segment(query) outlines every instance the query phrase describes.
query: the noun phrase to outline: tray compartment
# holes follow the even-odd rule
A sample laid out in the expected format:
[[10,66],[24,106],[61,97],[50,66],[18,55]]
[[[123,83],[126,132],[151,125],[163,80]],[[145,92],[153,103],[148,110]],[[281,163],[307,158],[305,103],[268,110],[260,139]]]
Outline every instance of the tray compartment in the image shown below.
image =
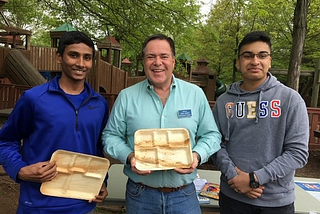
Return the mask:
[[188,154],[190,154],[189,148],[187,147],[179,147],[177,148],[159,148],[159,167],[164,168],[188,168],[190,167],[190,163],[192,163],[192,157]]
[[159,165],[158,154],[158,150],[155,148],[148,148],[144,147],[142,148],[137,150],[135,154],[136,162],[136,167],[140,169],[148,169],[156,167],[160,166]]
[[166,147],[168,143],[168,132],[165,130],[160,130],[158,131],[154,131],[152,132],[154,141],[153,144],[153,146],[158,147],[162,147],[162,146]]
[[189,168],[192,163],[192,154],[190,141],[189,134],[187,130],[182,128],[176,128],[172,129],[143,129],[136,131],[135,136],[135,149],[136,167],[140,170],[164,170],[178,168]]
[[99,192],[107,172],[109,168],[110,164],[109,160],[104,158],[78,153],[62,150],[58,150],[52,154],[51,161],[56,161],[58,174],[52,181],[42,183],[40,190],[42,194],[61,197],[81,199],[88,200],[93,199]]

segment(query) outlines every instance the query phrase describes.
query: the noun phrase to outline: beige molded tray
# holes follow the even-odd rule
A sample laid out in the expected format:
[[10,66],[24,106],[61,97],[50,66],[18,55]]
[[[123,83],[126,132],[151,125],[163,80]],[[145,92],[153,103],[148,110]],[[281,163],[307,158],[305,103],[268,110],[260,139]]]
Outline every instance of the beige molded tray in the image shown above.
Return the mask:
[[188,130],[181,128],[175,128],[173,129],[142,129],[135,132],[135,148],[136,168],[140,170],[164,170],[178,168],[189,168],[192,164],[193,160]]
[[97,195],[98,195],[105,178],[107,172],[109,168],[110,164],[109,160],[107,159],[95,156],[78,153],[62,150],[58,150],[53,153],[50,161],[56,161],[57,169],[58,173],[55,178],[51,181],[42,183],[40,190],[42,194],[46,195],[70,198],[82,199],[87,200],[93,199]]

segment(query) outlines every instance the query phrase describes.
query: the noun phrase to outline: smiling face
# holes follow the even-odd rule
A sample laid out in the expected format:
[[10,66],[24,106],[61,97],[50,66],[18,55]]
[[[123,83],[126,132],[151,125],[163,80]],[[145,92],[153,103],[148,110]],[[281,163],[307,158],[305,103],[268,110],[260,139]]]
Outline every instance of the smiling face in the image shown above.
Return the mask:
[[144,50],[144,57],[143,62],[144,66],[144,70],[148,79],[154,87],[167,87],[171,85],[172,78],[172,74],[174,69],[175,63],[175,59],[172,52],[170,45],[166,40],[159,39],[155,39],[148,42]]
[[57,54],[57,62],[61,64],[62,70],[62,74],[61,78],[69,82],[75,83],[76,82],[84,82],[87,74],[87,72],[89,72],[92,67],[93,63],[93,49],[85,44],[84,43],[80,43],[76,44],[67,45],[62,56],[58,52]]
[[267,43],[260,41],[255,42],[251,43],[245,45],[241,48],[237,62],[237,68],[241,71],[242,75],[243,83],[244,85],[248,84],[252,84],[258,86],[262,84],[266,79],[268,70],[271,66],[272,59],[270,55],[271,50]]

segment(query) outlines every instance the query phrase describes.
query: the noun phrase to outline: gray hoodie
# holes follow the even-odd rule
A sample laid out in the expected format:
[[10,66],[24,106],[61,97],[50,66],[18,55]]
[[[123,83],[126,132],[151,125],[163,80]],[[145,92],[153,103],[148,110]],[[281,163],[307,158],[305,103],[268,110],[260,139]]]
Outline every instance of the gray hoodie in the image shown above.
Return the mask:
[[[264,83],[256,90],[251,92],[243,91],[240,87],[241,82],[237,82],[233,84],[228,88],[227,92],[220,96],[216,102],[213,111],[217,125],[223,137],[220,150],[212,156],[214,163],[222,173],[221,180],[221,191],[229,197],[242,202],[258,206],[275,207],[284,206],[290,204],[295,201],[294,188],[294,178],[295,170],[302,167],[307,163],[308,153],[309,127],[308,116],[306,106],[304,101],[296,91],[280,83],[275,77],[268,73],[268,77]],[[236,176],[235,165],[241,170],[248,173],[253,172],[257,175],[260,184],[265,187],[264,191],[261,197],[257,199],[250,199],[243,194],[239,194],[230,188],[227,181]]]

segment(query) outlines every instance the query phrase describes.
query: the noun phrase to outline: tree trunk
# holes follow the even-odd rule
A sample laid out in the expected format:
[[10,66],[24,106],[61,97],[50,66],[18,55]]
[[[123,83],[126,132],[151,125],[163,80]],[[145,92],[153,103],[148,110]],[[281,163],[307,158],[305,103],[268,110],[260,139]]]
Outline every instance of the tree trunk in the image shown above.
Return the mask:
[[294,18],[293,37],[293,41],[291,51],[289,66],[287,80],[287,85],[292,88],[298,91],[299,87],[299,83],[300,71],[302,57],[305,40],[307,24],[307,18],[308,4],[309,6],[308,0],[297,0],[297,1],[294,13]]
[[[236,64],[239,52],[238,54],[237,52],[237,48],[234,49],[234,54],[235,58],[233,60],[233,74],[232,78],[233,82],[236,82],[236,74],[238,70]],[[239,38],[237,33],[235,40],[235,47],[238,47],[239,43]],[[238,27],[237,27],[237,31],[238,33],[240,28]]]

